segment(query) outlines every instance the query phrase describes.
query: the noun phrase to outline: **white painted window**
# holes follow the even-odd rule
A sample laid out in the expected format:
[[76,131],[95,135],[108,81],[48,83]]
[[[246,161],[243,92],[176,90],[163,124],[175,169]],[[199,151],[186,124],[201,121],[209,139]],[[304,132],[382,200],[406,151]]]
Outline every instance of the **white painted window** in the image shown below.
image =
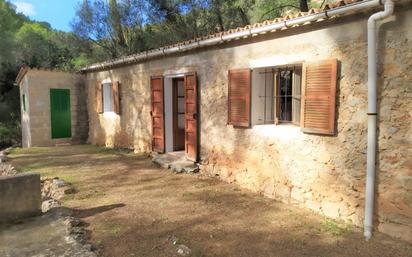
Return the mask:
[[112,83],[104,83],[103,86],[103,111],[106,112],[113,112],[113,103]]
[[299,125],[300,121],[300,107],[301,79],[302,69],[300,65],[291,65],[293,66],[277,67],[271,67],[254,69],[252,73],[252,83],[251,87],[252,97],[252,125],[268,124],[289,123]]
[[273,68],[261,68],[259,69],[254,69],[252,73],[251,94],[252,92],[252,107],[251,112],[253,125],[267,124],[273,124],[275,119],[274,96],[274,89],[275,89]]

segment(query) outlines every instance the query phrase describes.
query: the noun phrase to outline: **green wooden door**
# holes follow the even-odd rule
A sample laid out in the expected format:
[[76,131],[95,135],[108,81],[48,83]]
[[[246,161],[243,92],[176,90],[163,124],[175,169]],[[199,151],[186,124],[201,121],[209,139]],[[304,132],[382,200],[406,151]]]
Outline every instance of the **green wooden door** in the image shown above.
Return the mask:
[[63,138],[71,138],[71,121],[70,98],[70,89],[50,89],[51,118],[51,127],[52,139]]

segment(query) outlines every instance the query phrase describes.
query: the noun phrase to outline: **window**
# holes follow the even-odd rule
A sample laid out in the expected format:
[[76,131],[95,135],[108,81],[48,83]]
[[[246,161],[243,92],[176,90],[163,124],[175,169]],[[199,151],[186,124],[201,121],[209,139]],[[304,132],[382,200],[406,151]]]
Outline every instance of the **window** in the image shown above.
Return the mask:
[[301,101],[301,77],[302,71],[301,67],[294,66],[293,68],[289,67],[283,68],[278,69],[275,75],[276,77],[276,83],[275,85],[277,93],[276,96],[276,123],[291,123],[299,125],[300,123]]
[[297,66],[265,68],[261,68],[253,70],[252,77],[252,125],[267,124],[290,123],[299,125],[300,121],[300,104],[301,78],[302,70],[301,66],[295,65]]
[[26,107],[26,96],[24,93],[22,96],[22,101],[23,111],[25,112],[27,110]]
[[95,89],[95,104],[96,112],[98,113],[109,112],[113,112],[120,115],[120,105],[121,101],[120,94],[120,83],[117,81],[112,83],[110,82],[101,84],[103,83],[98,82]]
[[317,61],[306,62],[301,65],[291,65],[279,67],[271,67],[254,69],[252,73],[249,69],[228,70],[228,124],[237,127],[247,127],[251,125],[265,124],[292,123],[300,126],[302,131],[306,133],[328,135],[335,135],[336,90],[338,78],[338,62],[335,58]]
[[112,83],[104,83],[103,86],[103,112],[112,112],[113,110],[113,96],[112,87]]

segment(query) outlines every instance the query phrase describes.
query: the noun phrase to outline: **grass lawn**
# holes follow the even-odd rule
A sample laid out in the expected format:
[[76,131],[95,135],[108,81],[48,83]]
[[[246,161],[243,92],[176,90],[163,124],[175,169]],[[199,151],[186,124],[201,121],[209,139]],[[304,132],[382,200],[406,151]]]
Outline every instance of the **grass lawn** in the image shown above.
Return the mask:
[[177,174],[157,167],[144,155],[137,155],[127,151],[106,149],[87,145],[45,148],[15,149],[9,157],[18,170],[24,172],[31,171],[38,172],[44,177],[58,177],[73,184],[77,192],[64,198],[64,205],[74,210],[74,214],[86,222],[89,230],[91,243],[97,247],[101,256],[169,256],[178,256],[177,249],[178,245],[183,244],[191,249],[191,256],[243,256],[247,257],[270,256],[314,256],[318,257],[357,256],[412,256],[412,246],[377,233],[371,241],[365,242],[359,229],[342,225],[303,209],[271,200],[215,179],[199,175]]

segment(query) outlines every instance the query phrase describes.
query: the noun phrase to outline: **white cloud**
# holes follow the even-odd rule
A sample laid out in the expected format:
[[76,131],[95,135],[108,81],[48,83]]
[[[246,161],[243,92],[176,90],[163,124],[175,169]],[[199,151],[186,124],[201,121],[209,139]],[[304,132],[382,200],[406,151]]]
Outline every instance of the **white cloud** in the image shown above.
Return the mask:
[[22,13],[28,16],[32,16],[36,15],[36,12],[34,6],[32,4],[25,2],[14,2],[12,3],[16,6],[16,10],[18,13]]

